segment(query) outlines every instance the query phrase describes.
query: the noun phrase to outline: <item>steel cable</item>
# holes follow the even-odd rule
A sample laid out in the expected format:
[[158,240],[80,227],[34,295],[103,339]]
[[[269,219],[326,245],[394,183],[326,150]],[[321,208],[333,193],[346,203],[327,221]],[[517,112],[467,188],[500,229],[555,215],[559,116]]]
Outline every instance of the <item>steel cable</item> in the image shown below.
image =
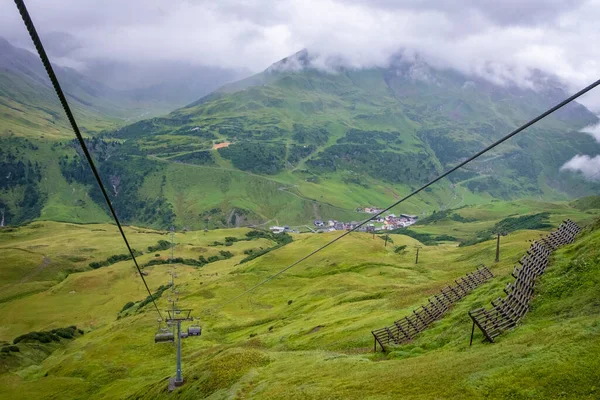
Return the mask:
[[23,0],[14,0],[44,67],[50,79],[54,89],[65,112],[95,178],[123,239],[134,262],[136,268],[161,319],[162,315],[157,305],[139,266],[134,253],[128,241],[120,222],[108,196],[107,192],[101,178],[83,138],[63,91],[53,69],[40,38]]

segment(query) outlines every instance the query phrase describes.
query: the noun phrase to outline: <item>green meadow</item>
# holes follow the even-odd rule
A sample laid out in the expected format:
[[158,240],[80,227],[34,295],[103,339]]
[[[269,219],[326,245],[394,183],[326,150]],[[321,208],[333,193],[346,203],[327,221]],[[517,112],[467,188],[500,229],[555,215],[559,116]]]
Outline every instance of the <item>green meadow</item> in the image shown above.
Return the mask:
[[[460,214],[410,228],[420,234],[452,234],[459,240],[467,240],[507,218],[548,212],[547,223],[554,227],[565,217],[587,227],[574,243],[555,252],[547,272],[540,278],[530,312],[516,329],[501,336],[495,344],[484,343],[482,334],[476,331],[474,343],[469,347],[471,324],[467,312],[500,297],[515,264],[533,241],[550,229],[517,229],[501,239],[501,261],[494,264],[495,240],[460,246],[458,241],[446,240],[423,246],[415,265],[415,246],[424,244],[406,234],[392,233],[387,246],[380,236],[355,232],[236,301],[229,300],[340,234],[293,234],[293,241],[250,261],[240,263],[249,253],[274,247],[278,243],[269,235],[252,239],[247,228],[175,232],[173,255],[187,260],[220,256],[226,250],[232,256],[203,265],[163,264],[143,267],[152,293],[170,281],[169,271],[175,271],[180,308],[191,308],[203,327],[202,337],[182,340],[185,385],[170,395],[166,386],[175,369],[175,346],[154,343],[158,316],[151,303],[142,305],[148,295],[131,259],[94,269],[88,265],[127,252],[115,226],[108,224],[79,224],[37,221],[22,227],[0,229],[0,312],[4,319],[0,327],[0,341],[11,342],[24,333],[76,326],[84,334],[48,344],[25,340],[16,344],[20,352],[0,353],[0,397],[13,399],[40,398],[203,398],[415,398],[598,398],[600,334],[599,304],[600,234],[598,202],[592,198],[572,203],[502,202],[464,207],[446,214]],[[412,311],[447,284],[483,263],[490,268],[496,276],[456,304],[446,316],[407,344],[374,353],[371,330],[387,325]],[[169,260],[169,248],[149,251],[162,240],[171,241],[167,231],[127,226],[125,230],[142,266],[153,260]],[[169,307],[169,289],[155,300],[162,312]],[[121,312],[129,301],[135,304]]]

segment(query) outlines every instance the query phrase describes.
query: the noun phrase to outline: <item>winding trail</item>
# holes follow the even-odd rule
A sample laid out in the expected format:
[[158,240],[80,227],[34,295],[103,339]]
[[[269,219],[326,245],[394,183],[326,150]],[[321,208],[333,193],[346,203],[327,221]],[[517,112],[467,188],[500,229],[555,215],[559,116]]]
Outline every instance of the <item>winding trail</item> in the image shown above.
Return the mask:
[[52,261],[50,258],[45,255],[44,254],[41,265],[33,271],[28,274],[18,282],[19,284],[27,282],[29,280],[43,271]]
[[42,257],[42,261],[38,267],[30,272],[17,282],[11,283],[6,284],[0,287],[1,289],[8,288],[15,286],[15,285],[25,283],[43,271],[46,267],[52,263],[52,260],[46,255],[41,254],[33,251],[17,247],[0,247],[0,250],[16,250],[25,252],[31,254],[37,255]]

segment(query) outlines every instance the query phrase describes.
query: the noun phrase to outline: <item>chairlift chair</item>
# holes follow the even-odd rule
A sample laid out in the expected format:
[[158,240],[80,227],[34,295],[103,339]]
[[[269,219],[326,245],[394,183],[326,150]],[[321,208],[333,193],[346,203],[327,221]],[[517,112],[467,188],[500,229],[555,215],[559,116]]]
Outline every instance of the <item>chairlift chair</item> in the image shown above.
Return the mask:
[[174,334],[169,330],[165,328],[162,328],[155,336],[155,343],[165,343],[163,342],[173,343],[174,341]]
[[200,336],[202,331],[202,330],[201,326],[197,323],[194,324],[188,327],[188,335],[191,336]]

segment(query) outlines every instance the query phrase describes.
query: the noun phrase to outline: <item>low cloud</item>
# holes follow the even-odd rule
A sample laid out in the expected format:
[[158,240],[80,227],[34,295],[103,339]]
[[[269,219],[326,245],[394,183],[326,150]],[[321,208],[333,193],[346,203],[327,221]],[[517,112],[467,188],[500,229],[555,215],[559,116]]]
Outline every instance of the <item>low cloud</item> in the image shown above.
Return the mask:
[[[142,63],[183,61],[197,65],[261,71],[274,62],[305,48],[317,55],[316,65],[327,67],[330,60],[355,68],[385,66],[401,51],[419,54],[436,67],[453,68],[465,73],[478,75],[497,83],[513,82],[526,86],[531,84],[532,71],[538,70],[556,75],[574,90],[598,78],[600,67],[600,46],[592,45],[600,40],[600,0],[332,0],[221,0],[217,2],[205,0],[104,0],[101,5],[93,0],[29,0],[28,4],[33,18],[54,56],[78,66],[95,59]],[[0,35],[30,46],[18,14],[12,1],[0,2]],[[600,95],[589,95],[582,102],[600,111]]]
[[589,134],[594,137],[596,141],[600,143],[600,124],[595,124],[597,125],[592,125],[585,128],[581,130],[583,132]]
[[600,155],[592,157],[585,155],[577,155],[567,162],[561,167],[561,171],[565,170],[569,171],[580,172],[586,180],[595,181],[600,181]]

